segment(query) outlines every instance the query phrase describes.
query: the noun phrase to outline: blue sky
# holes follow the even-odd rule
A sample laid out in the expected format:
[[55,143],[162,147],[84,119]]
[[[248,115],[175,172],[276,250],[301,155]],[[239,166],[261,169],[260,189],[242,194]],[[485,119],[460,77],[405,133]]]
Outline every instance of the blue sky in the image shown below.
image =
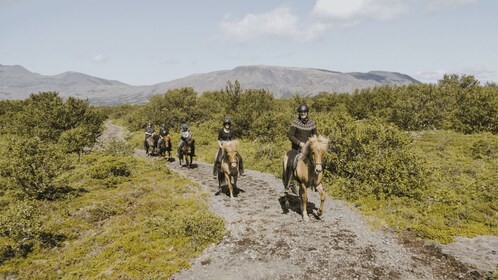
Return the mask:
[[243,65],[269,65],[317,68],[343,72],[366,72],[376,70],[392,71],[407,74],[423,82],[436,82],[446,73],[474,75],[478,80],[498,83],[498,0],[291,0],[287,1],[187,0],[178,1],[118,0],[0,0],[0,65],[21,65],[33,72],[45,75],[56,75],[68,70],[136,85],[149,85],[184,77],[191,74],[231,69]]

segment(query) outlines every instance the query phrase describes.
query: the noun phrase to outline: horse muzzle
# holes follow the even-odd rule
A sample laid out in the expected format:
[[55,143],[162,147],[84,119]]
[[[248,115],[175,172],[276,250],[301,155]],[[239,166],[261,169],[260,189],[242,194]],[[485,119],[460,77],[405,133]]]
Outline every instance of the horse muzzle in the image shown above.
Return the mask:
[[322,164],[320,163],[318,164],[316,164],[315,167],[315,172],[316,174],[320,174],[323,170]]

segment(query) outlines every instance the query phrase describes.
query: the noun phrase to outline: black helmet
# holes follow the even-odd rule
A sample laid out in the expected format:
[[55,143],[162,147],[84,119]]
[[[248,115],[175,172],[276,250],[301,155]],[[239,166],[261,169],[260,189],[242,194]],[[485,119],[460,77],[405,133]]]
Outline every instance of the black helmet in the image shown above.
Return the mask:
[[309,112],[309,107],[305,104],[300,104],[298,107],[297,111],[300,112]]
[[188,125],[189,124],[186,123],[182,124],[181,128],[184,130],[187,130],[188,129]]
[[229,118],[227,117],[225,117],[223,121],[223,125],[229,124],[230,126],[231,124],[231,122]]

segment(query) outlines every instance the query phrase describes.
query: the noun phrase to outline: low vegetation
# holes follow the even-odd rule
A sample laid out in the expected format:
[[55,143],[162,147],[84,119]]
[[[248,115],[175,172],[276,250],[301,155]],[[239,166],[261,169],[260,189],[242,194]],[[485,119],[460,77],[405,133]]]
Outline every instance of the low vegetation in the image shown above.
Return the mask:
[[[54,92],[34,94],[24,101],[0,101],[0,276],[4,278],[129,278],[164,278],[189,265],[188,261],[210,244],[218,242],[224,235],[223,221],[207,211],[207,194],[197,185],[170,172],[164,164],[133,155],[133,148],[142,148],[144,126],[152,121],[157,129],[161,123],[171,129],[173,145],[177,145],[179,126],[188,122],[196,140],[197,161],[213,162],[217,148],[216,137],[223,118],[227,115],[240,131],[241,151],[247,168],[280,176],[282,155],[290,148],[286,133],[298,104],[305,102],[312,108],[311,117],[317,122],[320,132],[331,140],[326,158],[325,185],[331,197],[347,200],[370,217],[375,225],[414,232],[420,237],[446,243],[457,236],[498,235],[498,134],[498,86],[491,84],[481,85],[472,76],[446,76],[437,84],[419,84],[392,87],[386,86],[358,91],[353,94],[323,93],[317,96],[275,100],[268,91],[253,89],[243,90],[237,82],[229,82],[224,90],[199,94],[190,88],[181,88],[151,97],[146,105],[123,105],[111,107],[92,107],[87,102],[73,98],[63,100]],[[114,140],[100,146],[96,141],[103,130],[102,122],[108,118],[132,131],[126,141]]]

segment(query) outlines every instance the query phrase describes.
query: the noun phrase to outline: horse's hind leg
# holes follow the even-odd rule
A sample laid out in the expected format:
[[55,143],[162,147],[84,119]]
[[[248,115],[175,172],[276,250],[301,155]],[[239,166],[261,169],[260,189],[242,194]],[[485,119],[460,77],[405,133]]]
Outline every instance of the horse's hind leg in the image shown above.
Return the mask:
[[326,198],[326,194],[323,188],[323,185],[321,184],[319,184],[316,189],[318,190],[320,197],[320,204],[318,212],[318,216],[321,216],[323,214],[324,204]]

